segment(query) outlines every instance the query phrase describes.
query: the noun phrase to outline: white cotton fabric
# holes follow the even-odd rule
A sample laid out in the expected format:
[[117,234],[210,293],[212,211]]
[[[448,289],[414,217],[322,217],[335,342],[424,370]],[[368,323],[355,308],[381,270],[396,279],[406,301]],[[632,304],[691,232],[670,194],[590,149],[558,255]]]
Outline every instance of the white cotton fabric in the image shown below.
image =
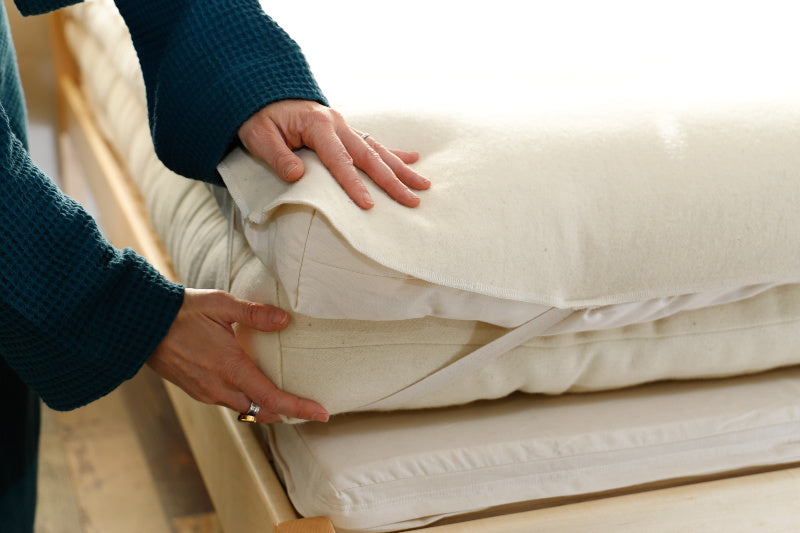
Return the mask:
[[[283,207],[265,224],[243,223],[243,233],[254,252],[274,274],[284,289],[291,309],[316,318],[370,320],[400,320],[430,316],[459,320],[476,320],[506,327],[516,327],[551,307],[540,303],[505,299],[425,281],[381,265],[355,250],[317,210],[301,205]],[[750,297],[788,281],[718,288],[691,294],[680,294],[607,305],[576,308],[572,316],[550,332],[557,333],[613,328],[660,319],[680,311],[719,305]],[[256,185],[251,193],[245,192],[251,184],[265,179],[261,165],[242,152],[230,156],[219,168],[229,184],[231,192],[239,198],[259,198],[261,185]]]
[[[242,153],[235,153],[219,167],[247,222],[244,231],[257,254],[274,270],[294,310],[319,317],[394,319],[432,314],[449,318],[478,319],[504,325],[520,322],[495,310],[498,304],[591,308],[799,280],[800,156],[800,75],[791,66],[800,38],[790,27],[779,6],[757,12],[728,3],[679,2],[655,17],[651,4],[617,1],[598,5],[586,2],[499,2],[489,10],[459,9],[455,20],[452,4],[424,2],[398,10],[365,2],[313,5],[314,17],[307,16],[309,6],[265,1],[263,7],[299,41],[332,104],[344,112],[351,124],[389,146],[422,151],[416,170],[433,180],[418,209],[402,208],[368,183],[377,207],[367,212],[354,206],[311,152],[301,152],[307,175],[291,186]],[[316,246],[332,232],[344,241],[334,249]],[[432,296],[419,288],[425,283],[450,290]],[[391,25],[367,23],[372,17],[394,21]]]
[[[596,331],[569,331],[528,341],[484,367],[435,392],[413,399],[401,407],[411,408],[463,404],[477,399],[498,398],[515,391],[552,394],[624,387],[657,380],[728,376],[800,363],[800,286],[795,284],[775,286],[768,284],[754,288],[747,299],[680,312],[660,320]],[[456,320],[433,317],[396,321],[368,321],[315,318],[295,312],[291,326],[279,333],[261,333],[240,329],[238,336],[270,379],[290,392],[319,401],[333,414],[357,410],[410,385],[504,334],[506,329],[477,320]],[[150,215],[183,282],[194,287],[221,287],[225,286],[226,223],[205,185],[181,178],[163,168],[154,154],[146,123],[146,111],[131,84],[116,74],[110,56],[80,24],[71,23],[66,34],[79,50],[84,83],[89,94],[108,94],[95,100],[98,115],[116,118],[108,121],[109,135],[142,191]],[[289,307],[291,300],[271,269],[263,265],[238,233],[234,237],[233,292],[241,297]],[[627,307],[578,310],[561,323],[564,328],[591,325],[592,320],[602,321]],[[304,209],[288,205],[281,216]]]
[[277,466],[293,504],[303,516],[327,516],[339,532],[393,531],[425,525],[441,518],[519,503],[518,511],[539,500],[588,494],[643,484],[793,462],[800,460],[800,403],[800,371],[793,369],[770,374],[715,382],[661,384],[622,391],[545,398],[522,395],[450,409],[380,414],[345,415],[326,424],[276,425],[266,427]]

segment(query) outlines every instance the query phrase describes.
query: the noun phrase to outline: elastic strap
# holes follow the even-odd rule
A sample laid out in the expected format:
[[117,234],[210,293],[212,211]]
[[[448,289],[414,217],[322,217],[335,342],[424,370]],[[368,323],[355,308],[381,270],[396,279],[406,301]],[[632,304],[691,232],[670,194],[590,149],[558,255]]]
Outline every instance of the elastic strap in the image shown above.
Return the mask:
[[227,215],[227,247],[225,267],[225,283],[224,290],[229,293],[231,289],[232,278],[233,249],[235,218],[235,208],[231,195],[226,195],[224,200],[225,204],[225,211]]
[[437,371],[388,396],[355,410],[389,410],[400,409],[410,401],[438,391],[454,382],[461,377],[479,369],[495,359],[527,341],[535,337],[544,335],[551,327],[560,322],[573,312],[568,309],[551,308],[526,322],[511,330],[500,337]]

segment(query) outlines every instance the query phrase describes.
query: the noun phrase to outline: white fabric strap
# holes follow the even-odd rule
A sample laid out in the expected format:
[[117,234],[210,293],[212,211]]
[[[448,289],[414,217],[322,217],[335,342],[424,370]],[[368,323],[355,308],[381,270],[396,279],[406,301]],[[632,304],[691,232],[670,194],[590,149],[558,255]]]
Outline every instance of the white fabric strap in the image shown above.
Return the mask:
[[224,276],[227,278],[223,289],[230,294],[232,282],[233,248],[236,208],[231,197],[228,193],[224,198],[225,208],[225,212],[227,215],[227,244],[225,268]]
[[561,309],[553,307],[506,333],[500,337],[452,363],[396,392],[390,395],[357,409],[358,411],[373,410],[388,410],[399,409],[410,400],[436,392],[460,378],[480,368],[493,360],[534,337],[545,335],[550,328],[564,319],[574,311],[570,309]]

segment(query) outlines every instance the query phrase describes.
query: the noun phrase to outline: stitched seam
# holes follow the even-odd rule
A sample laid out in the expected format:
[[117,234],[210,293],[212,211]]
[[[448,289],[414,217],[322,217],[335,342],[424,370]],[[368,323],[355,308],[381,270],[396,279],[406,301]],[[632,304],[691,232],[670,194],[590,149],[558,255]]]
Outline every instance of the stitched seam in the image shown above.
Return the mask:
[[[280,373],[279,378],[280,383],[275,385],[282,390],[285,388],[284,379],[286,372],[284,365],[284,348],[282,340],[283,331],[282,329],[277,331],[278,354],[280,359],[279,362]],[[277,303],[279,307],[283,308],[284,306],[281,300],[280,293],[280,288],[277,281],[274,281],[273,285],[274,295],[274,299],[273,301]]]
[[299,308],[300,302],[300,294],[301,280],[308,247],[310,239],[310,235],[313,222],[317,215],[318,211],[314,209],[308,224],[307,233],[302,254],[301,253],[297,277],[296,302]]
[[[339,265],[332,264],[309,257],[307,260],[318,265],[327,267],[333,269],[350,273],[362,276],[369,276],[369,277],[394,279],[403,280],[417,280],[419,279],[398,272],[397,275],[390,275],[378,274],[349,269]],[[421,282],[431,284],[431,282],[427,282],[423,280],[418,280]]]
[[[679,332],[672,334],[662,334],[629,336],[621,335],[604,339],[579,339],[574,342],[556,345],[535,343],[535,341],[548,337],[536,337],[520,345],[544,351],[550,351],[581,346],[605,344],[610,342],[645,341],[668,339],[682,337],[693,337],[715,335],[739,331],[777,327],[800,323],[800,318],[796,317],[788,319],[772,321],[740,327],[729,327],[696,332]],[[376,342],[371,343],[367,342],[362,344],[354,343],[320,347],[316,346],[286,345],[286,349],[319,350],[324,350],[328,351],[359,347],[394,346],[405,346],[417,344],[435,346],[458,346],[469,347],[482,346],[493,339],[489,339],[486,343],[477,343],[471,342],[463,343],[455,341],[451,342],[441,342],[409,339],[399,343]],[[562,335],[581,335],[579,334],[566,333]]]
[[[389,481],[370,482],[362,484],[355,484],[339,490],[340,494],[356,490],[363,489],[375,486],[388,486],[416,479],[428,479],[445,478],[451,476],[458,476],[468,473],[477,473],[482,471],[512,467],[516,465],[526,465],[547,462],[537,458],[516,462],[504,462],[452,472],[443,472],[435,474],[413,475],[393,479]],[[693,438],[685,440],[674,440],[642,446],[621,447],[611,451],[612,454],[626,452],[632,450],[640,450],[657,449],[672,445],[728,437],[765,430],[790,424],[798,424],[797,418],[793,418],[783,422],[761,426],[722,432]],[[346,505],[336,502],[341,509],[358,510],[366,510],[389,504],[395,504],[433,496],[445,492],[449,489],[438,489],[424,492],[416,491],[413,496],[405,495],[385,499],[380,502],[368,502]],[[604,455],[609,452],[590,452],[571,455],[566,459],[585,458]],[[569,472],[574,473],[596,469],[598,465],[582,465],[570,468]],[[534,472],[512,482],[519,484],[526,483],[525,479],[534,478],[542,476],[543,472]],[[664,457],[682,454],[685,450],[676,450],[665,453],[661,452]],[[726,444],[721,449],[726,449],[738,447],[742,445],[738,441]],[[545,473],[544,476],[564,474],[563,470]],[[632,463],[629,459],[617,464],[619,466]],[[508,480],[498,480],[492,484],[511,482]],[[764,442],[760,439],[754,442]],[[472,486],[468,490],[475,490]]]

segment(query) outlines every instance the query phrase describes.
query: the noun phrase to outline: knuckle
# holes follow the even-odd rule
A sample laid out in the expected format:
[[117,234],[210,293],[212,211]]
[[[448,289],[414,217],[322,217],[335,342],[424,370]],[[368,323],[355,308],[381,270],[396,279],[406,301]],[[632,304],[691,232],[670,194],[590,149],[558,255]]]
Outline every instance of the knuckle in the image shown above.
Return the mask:
[[331,127],[334,123],[334,116],[332,111],[326,108],[314,108],[307,113],[306,118],[306,124],[310,127]]
[[200,389],[195,392],[196,393],[191,396],[195,399],[203,403],[214,405],[219,405],[221,398],[216,389],[208,384],[204,383],[200,385]]
[[229,297],[228,293],[221,290],[214,289],[207,292],[205,296],[209,299],[209,303],[215,306],[220,306],[224,304]]
[[379,165],[383,166],[383,160],[376,150],[370,148],[366,150],[365,156],[366,162],[372,165]]
[[238,379],[242,372],[243,366],[239,357],[233,356],[222,356],[218,372],[220,379],[224,382],[229,384],[236,385],[242,380]]
[[339,157],[337,162],[339,165],[349,167],[354,165],[354,161],[352,156],[348,152],[343,152]]
[[293,162],[295,156],[291,151],[287,150],[283,150],[276,153],[274,157],[273,163],[275,167],[280,168],[292,162]]
[[280,401],[276,398],[275,394],[265,393],[260,396],[257,400],[255,400],[262,409],[262,411],[269,413],[280,413],[281,411]]
[[263,310],[263,306],[253,302],[245,302],[243,310],[244,317],[248,324],[258,324],[260,320]]

